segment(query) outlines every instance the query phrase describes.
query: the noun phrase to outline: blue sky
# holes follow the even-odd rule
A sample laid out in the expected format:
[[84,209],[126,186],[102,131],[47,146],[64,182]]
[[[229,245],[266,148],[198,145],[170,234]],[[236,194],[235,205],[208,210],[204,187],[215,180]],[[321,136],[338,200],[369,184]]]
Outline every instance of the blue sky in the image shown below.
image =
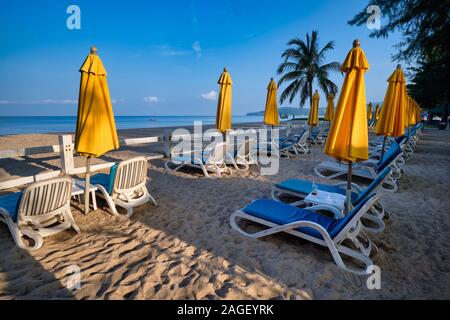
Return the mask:
[[[322,45],[332,39],[337,46],[327,57],[328,62],[335,61],[342,62],[354,39],[360,38],[371,67],[366,76],[367,101],[382,101],[387,85],[386,80],[397,64],[390,61],[398,35],[385,39],[369,39],[369,28],[348,26],[347,21],[365,5],[367,1],[355,0],[338,1],[334,0],[282,0],[276,1],[254,0],[218,1],[214,0],[130,1],[106,0],[87,1],[73,0],[9,1],[1,0],[0,25],[0,115],[76,115],[79,80],[79,69],[89,51],[90,45],[96,45],[108,73],[108,79],[115,115],[214,115],[216,110],[215,95],[218,91],[217,81],[224,66],[228,69],[234,82],[233,91],[233,114],[240,115],[264,109],[267,82],[273,77],[277,79],[276,70],[287,41],[294,37],[304,38],[306,33],[315,29],[319,31],[319,40]],[[66,26],[67,6],[77,4],[81,10],[81,30],[69,30]],[[331,77],[339,87],[342,83],[342,75],[336,74]],[[298,100],[291,105],[285,102],[284,106],[298,106]],[[325,100],[323,96],[320,105],[325,106]]]

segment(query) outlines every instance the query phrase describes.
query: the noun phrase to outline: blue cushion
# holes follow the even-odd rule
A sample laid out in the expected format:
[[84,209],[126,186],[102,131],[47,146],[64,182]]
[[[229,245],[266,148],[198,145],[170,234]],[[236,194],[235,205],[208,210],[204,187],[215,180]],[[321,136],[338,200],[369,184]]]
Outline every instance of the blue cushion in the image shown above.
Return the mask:
[[339,234],[342,230],[351,220],[373,195],[371,195],[365,198],[355,206],[351,212],[342,218],[338,219],[333,219],[333,224],[329,227],[331,228],[330,237],[333,238]]
[[90,182],[92,185],[94,184],[103,186],[107,191],[109,194],[110,192],[110,174],[100,173],[95,175],[94,175],[90,178]]
[[361,191],[356,200],[352,199],[353,205],[357,205],[358,204],[362,201],[370,196],[374,191],[382,182],[391,171],[391,168],[387,167],[382,172],[378,174],[377,178],[372,181],[367,187],[367,188]]
[[[246,207],[241,210],[248,214],[279,225],[282,225],[297,221],[311,221],[317,223],[328,230],[333,223],[333,219],[313,212],[285,204],[277,201],[266,199],[258,199]],[[296,229],[299,231],[310,235],[317,238],[322,238],[319,232],[314,229],[306,227]]]
[[378,173],[379,173],[385,169],[401,152],[401,148],[397,142],[394,142],[390,147],[387,152],[384,153],[383,157],[379,162],[376,169]]
[[[312,192],[312,187],[313,183],[311,181],[299,179],[290,179],[277,184],[276,185],[278,188],[297,193],[305,195],[305,196]],[[322,191],[344,195],[346,195],[346,189],[341,187],[331,185],[323,184],[317,184],[317,189]],[[355,201],[358,197],[358,193],[352,192],[352,201]]]
[[22,194],[22,192],[16,192],[18,193],[13,193],[1,196],[0,197],[0,207],[1,207],[7,210],[11,217],[14,222],[18,221],[17,220],[18,210]]
[[280,150],[281,150],[292,147],[293,145],[293,143],[291,142],[282,142],[281,144],[280,142],[279,149]]
[[109,188],[108,192],[111,194],[113,189],[114,183],[115,178],[118,166],[118,164],[116,163],[110,168],[109,181]]
[[[265,199],[259,199],[255,201],[248,206],[242,209],[243,212],[253,216],[279,225],[283,225],[298,221],[308,221],[316,223],[323,227],[329,234],[331,238],[336,237],[367,201],[369,197],[359,203],[349,214],[342,218],[338,219],[330,218],[314,212],[296,207],[273,200]],[[317,230],[307,227],[302,227],[295,230],[323,240],[323,238]]]
[[97,184],[103,186],[107,191],[110,195],[112,192],[113,186],[118,164],[114,164],[110,169],[110,173],[108,174],[100,173],[92,176],[90,180],[91,185],[92,184]]

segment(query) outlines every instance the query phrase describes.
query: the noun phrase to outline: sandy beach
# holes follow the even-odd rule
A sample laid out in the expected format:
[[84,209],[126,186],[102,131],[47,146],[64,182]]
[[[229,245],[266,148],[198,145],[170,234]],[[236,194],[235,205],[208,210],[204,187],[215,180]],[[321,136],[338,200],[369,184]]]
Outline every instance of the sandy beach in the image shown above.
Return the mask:
[[[218,179],[206,179],[198,172],[168,172],[164,167],[164,159],[149,162],[149,190],[159,203],[158,207],[148,204],[138,207],[130,220],[109,215],[106,203],[98,199],[100,209],[86,216],[82,214],[81,207],[74,202],[73,215],[82,232],[78,234],[66,231],[45,239],[44,246],[37,251],[27,252],[16,247],[6,226],[0,223],[0,299],[52,299],[56,298],[73,299],[450,299],[450,224],[448,191],[450,187],[450,132],[427,128],[421,141],[412,157],[405,165],[398,193],[386,193],[381,200],[391,215],[382,234],[371,237],[380,250],[373,260],[381,269],[381,290],[368,290],[365,279],[341,270],[337,267],[326,249],[287,235],[277,235],[258,240],[244,238],[231,229],[228,219],[232,212],[259,198],[269,198],[273,183],[292,177],[312,179],[314,166],[327,158],[319,146],[312,146],[312,153],[292,159],[281,159],[279,173],[274,176],[260,176],[258,167]],[[0,160],[0,181],[60,168],[58,155],[38,156]],[[58,142],[57,134],[33,134],[0,137],[0,150],[54,144]],[[137,155],[155,153],[160,146],[141,146],[110,152],[94,162],[117,161]],[[74,267],[81,271],[81,287],[71,290],[65,288]],[[155,129],[120,130],[119,137],[139,137],[152,135]],[[83,158],[76,157],[76,166],[83,165]]]

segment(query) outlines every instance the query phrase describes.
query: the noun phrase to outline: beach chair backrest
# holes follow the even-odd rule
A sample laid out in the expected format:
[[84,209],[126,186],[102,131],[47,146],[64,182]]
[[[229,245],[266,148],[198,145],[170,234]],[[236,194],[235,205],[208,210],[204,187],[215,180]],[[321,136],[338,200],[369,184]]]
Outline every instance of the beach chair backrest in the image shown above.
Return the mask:
[[120,162],[117,167],[114,180],[113,188],[113,192],[117,192],[121,190],[129,190],[146,183],[147,173],[147,161],[145,157],[136,157],[131,159]]
[[373,205],[377,201],[381,198],[382,194],[372,194],[371,196],[366,198],[353,208],[353,210],[344,217],[333,221],[332,226],[330,226],[330,237],[333,238],[340,239],[343,235],[347,234],[348,230],[354,226],[354,222],[359,220],[363,214],[365,214]]
[[376,191],[383,183],[387,176],[391,173],[392,169],[390,167],[386,167],[382,172],[378,174],[377,178],[372,181],[358,196],[358,198],[354,201],[353,205],[357,205],[362,201],[371,195],[376,192]]
[[41,217],[45,217],[60,210],[65,207],[70,205],[70,201],[72,190],[73,182],[70,177],[60,177],[51,179],[34,183],[25,189],[20,201],[18,213],[18,221],[37,219]]
[[252,146],[255,142],[255,140],[250,138],[251,139],[245,139],[245,140],[239,147],[237,151],[237,157],[241,159],[249,159],[252,151]]
[[310,135],[310,134],[309,130],[305,130],[302,134],[298,142],[299,145],[306,145],[308,141],[308,139]]
[[325,126],[321,126],[318,134],[317,135],[316,139],[321,139],[323,136],[323,134],[325,130]]
[[401,149],[398,143],[396,141],[391,144],[391,145],[387,152],[383,155],[383,157],[379,162],[377,166],[377,172],[380,172],[390,165],[401,153]]
[[227,150],[226,146],[226,142],[220,142],[222,143],[217,143],[214,148],[210,154],[208,158],[207,163],[212,164],[221,164],[225,162],[226,154]]

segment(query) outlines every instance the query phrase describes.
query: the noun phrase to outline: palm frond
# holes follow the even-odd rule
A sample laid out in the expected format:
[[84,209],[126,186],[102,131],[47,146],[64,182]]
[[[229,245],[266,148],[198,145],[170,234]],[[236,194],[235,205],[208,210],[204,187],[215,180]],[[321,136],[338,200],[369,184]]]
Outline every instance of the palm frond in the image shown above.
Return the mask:
[[302,89],[300,93],[300,99],[299,106],[302,107],[304,106],[306,101],[310,96],[310,92],[308,83],[304,83],[306,84],[302,87]]
[[321,71],[332,72],[340,72],[340,70],[341,64],[338,62],[333,62],[320,66],[319,70],[320,69]]
[[338,62],[334,62],[322,64],[325,59],[326,53],[334,48],[334,41],[330,41],[322,48],[319,47],[318,32],[314,30],[311,34],[307,33],[305,40],[298,38],[294,38],[288,41],[287,45],[291,46],[284,51],[282,55],[284,62],[279,65],[277,69],[277,73],[282,75],[278,82],[279,86],[286,84],[287,86],[280,96],[280,102],[281,104],[288,99],[291,104],[298,95],[300,107],[304,105],[307,99],[312,96],[310,83],[317,81],[320,89],[327,95],[331,93],[337,94],[337,87],[329,78],[329,73],[339,71],[340,65]]
[[305,77],[304,73],[301,71],[293,71],[286,73],[279,79],[278,84],[279,86],[286,82],[294,80],[298,80],[301,79]]
[[296,81],[291,82],[283,91],[280,96],[280,100],[279,98],[280,104],[283,104],[286,99],[290,98],[293,93],[294,95],[294,97],[298,89],[299,83],[300,81],[298,80],[294,80]]

